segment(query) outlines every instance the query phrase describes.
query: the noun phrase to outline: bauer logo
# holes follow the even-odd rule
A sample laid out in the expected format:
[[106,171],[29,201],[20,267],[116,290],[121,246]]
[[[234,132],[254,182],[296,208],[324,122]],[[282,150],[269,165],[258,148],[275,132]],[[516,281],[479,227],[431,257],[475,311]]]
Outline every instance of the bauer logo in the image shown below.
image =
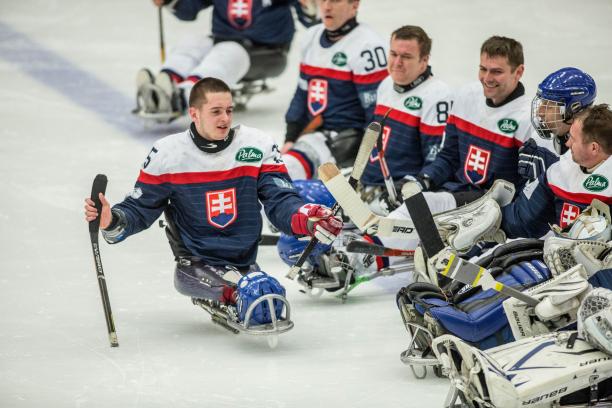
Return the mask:
[[263,153],[259,150],[253,147],[243,147],[237,152],[235,157],[236,161],[245,162],[256,162],[261,161],[263,157]]
[[406,98],[404,102],[404,105],[407,109],[412,110],[417,110],[421,109],[422,105],[422,100],[420,97],[416,96],[411,96],[407,98]]
[[337,52],[332,58],[332,63],[337,66],[342,67],[346,65],[347,63],[347,57],[345,53],[341,52]]
[[505,118],[498,121],[498,127],[500,131],[507,134],[511,134],[517,131],[519,126],[517,122],[515,120],[507,118]]
[[583,185],[586,190],[593,192],[600,192],[606,189],[609,185],[609,181],[604,176],[596,174],[592,174],[584,181]]

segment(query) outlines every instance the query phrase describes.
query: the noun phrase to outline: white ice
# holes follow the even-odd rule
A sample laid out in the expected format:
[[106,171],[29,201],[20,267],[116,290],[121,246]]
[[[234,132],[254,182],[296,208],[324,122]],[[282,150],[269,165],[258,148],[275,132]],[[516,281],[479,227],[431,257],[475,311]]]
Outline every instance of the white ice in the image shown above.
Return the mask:
[[[264,270],[282,279],[293,307],[295,329],[280,338],[278,349],[269,350],[265,341],[243,335],[235,336],[212,324],[207,314],[173,289],[173,260],[162,230],[155,227],[116,246],[102,244],[101,251],[120,344],[120,348],[109,348],[82,203],[97,172],[109,175],[108,197],[115,203],[130,190],[153,141],[184,126],[185,122],[159,128],[146,128],[128,113],[134,101],[133,75],[142,66],[159,66],[157,15],[151,1],[89,0],[5,0],[0,3],[0,407],[310,407],[314,406],[391,407],[441,406],[448,387],[446,380],[434,378],[416,381],[398,357],[409,341],[394,301],[405,275],[371,282],[354,291],[345,305],[331,295],[315,301],[298,292],[296,284],[283,278],[287,268],[278,260],[273,247],[261,248],[259,260]],[[600,102],[612,102],[611,1],[601,0],[582,2],[563,0],[519,1],[363,0],[359,17],[385,36],[402,24],[422,25],[434,40],[432,62],[434,73],[454,86],[476,79],[480,44],[493,33],[514,37],[524,44],[526,59],[525,85],[530,95],[544,75],[563,66],[576,66],[590,73],[598,82]],[[246,113],[236,114],[236,121],[266,130],[280,140],[284,129],[283,115],[295,87],[297,74],[297,45],[291,51],[291,64],[282,77],[272,82],[277,91],[253,98]],[[168,14],[164,15],[167,45],[194,27],[209,28],[209,12],[204,12],[197,23],[181,23]]]

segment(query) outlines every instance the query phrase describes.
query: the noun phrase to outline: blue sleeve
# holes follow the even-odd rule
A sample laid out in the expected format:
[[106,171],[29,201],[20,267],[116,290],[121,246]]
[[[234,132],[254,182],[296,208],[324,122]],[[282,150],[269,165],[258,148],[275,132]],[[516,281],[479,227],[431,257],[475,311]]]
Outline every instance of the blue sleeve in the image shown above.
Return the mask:
[[288,110],[285,116],[286,123],[294,122],[305,126],[308,121],[307,104],[307,91],[301,89],[298,84],[295,93],[292,99]]
[[433,162],[423,168],[419,174],[420,176],[427,175],[430,179],[435,187],[438,187],[442,185],[446,182],[452,179],[454,173],[459,166],[459,161],[458,138],[456,128],[452,121],[446,124],[445,133],[441,149]]
[[173,5],[172,10],[173,14],[179,19],[185,21],[192,21],[196,19],[199,12],[213,4],[213,0],[179,0]]
[[303,26],[307,28],[317,24],[321,22],[321,21],[316,14],[314,16],[305,13],[298,0],[291,0],[290,3],[294,6],[298,20]]
[[137,180],[133,193],[120,203],[116,204],[113,208],[122,211],[126,218],[127,224],[125,227],[125,232],[118,241],[123,240],[129,236],[137,233],[151,226],[155,221],[163,212],[167,205],[170,194],[170,187],[166,184],[147,184]]
[[286,172],[276,171],[269,171],[260,173],[258,184],[258,198],[262,202],[266,215],[273,225],[285,234],[292,235],[291,222],[292,215],[297,212],[304,203],[302,199],[298,194],[295,189],[290,178]]
[[509,238],[539,238],[546,234],[550,229],[549,225],[555,223],[555,214],[554,195],[548,186],[545,172],[535,181],[526,185],[516,200],[510,204],[502,208],[502,228]]
[[375,82],[365,84],[359,83],[355,83],[355,85],[361,105],[364,110],[365,114],[365,120],[363,124],[363,128],[366,128],[374,119],[374,113],[376,105],[377,90],[384,77],[383,78]]

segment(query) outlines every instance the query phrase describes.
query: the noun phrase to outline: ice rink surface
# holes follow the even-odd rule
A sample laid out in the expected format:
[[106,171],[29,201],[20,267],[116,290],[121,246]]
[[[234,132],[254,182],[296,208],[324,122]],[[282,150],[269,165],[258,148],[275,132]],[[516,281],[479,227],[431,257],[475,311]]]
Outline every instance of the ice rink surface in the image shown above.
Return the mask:
[[[157,13],[150,0],[41,0],[3,1],[0,9],[0,407],[333,407],[440,407],[449,386],[444,379],[415,380],[398,358],[409,340],[395,304],[395,294],[405,281],[405,274],[378,280],[355,289],[346,304],[329,295],[315,301],[298,292],[297,284],[283,278],[287,269],[278,259],[273,247],[262,248],[258,259],[264,270],[282,279],[293,307],[294,330],[281,337],[278,347],[271,351],[264,340],[243,335],[235,336],[212,324],[207,314],[173,289],[173,260],[163,231],[155,226],[117,246],[100,245],[120,346],[109,348],[82,204],[96,173],[106,173],[109,179],[108,196],[115,203],[131,190],[141,164],[155,139],[182,129],[187,122],[148,128],[128,113],[134,104],[134,75],[141,66],[159,67]],[[546,74],[564,66],[574,65],[592,74],[599,86],[599,102],[612,102],[612,24],[612,2],[607,0],[571,1],[563,0],[517,1],[465,0],[362,0],[359,18],[386,36],[403,24],[420,24],[434,40],[431,62],[435,75],[455,86],[476,79],[480,45],[489,35],[502,34],[522,41],[527,59],[524,80],[529,95]],[[272,83],[276,92],[254,97],[246,113],[235,114],[235,122],[264,129],[281,141],[284,128],[283,115],[296,86],[298,47],[295,41],[288,70]],[[167,45],[194,29],[208,30],[210,13],[204,11],[196,23],[181,23],[168,13],[164,17]]]

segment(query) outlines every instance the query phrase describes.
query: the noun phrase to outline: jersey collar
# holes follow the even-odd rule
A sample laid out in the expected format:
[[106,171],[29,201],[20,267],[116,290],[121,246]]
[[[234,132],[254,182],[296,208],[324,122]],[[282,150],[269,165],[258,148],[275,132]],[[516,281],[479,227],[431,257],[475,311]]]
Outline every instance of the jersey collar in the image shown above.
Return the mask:
[[393,83],[393,87],[396,92],[400,93],[404,93],[411,90],[415,88],[421,84],[433,75],[431,68],[431,66],[427,66],[426,70],[413,81],[411,83],[404,85]]
[[354,16],[346,22],[340,27],[336,30],[329,30],[325,29],[323,34],[321,38],[321,46],[327,48],[333,45],[333,44],[353,30],[359,24]]
[[525,93],[525,89],[522,83],[518,82],[517,86],[512,93],[507,96],[505,100],[498,104],[494,104],[492,100],[488,98],[487,97],[486,102],[487,106],[494,108],[497,108],[507,104],[516,99],[524,95]]
[[209,153],[216,153],[221,151],[231,144],[235,132],[233,127],[226,138],[220,141],[211,141],[206,139],[198,133],[193,122],[192,122],[190,126],[189,133],[192,140],[198,149],[204,152]]

